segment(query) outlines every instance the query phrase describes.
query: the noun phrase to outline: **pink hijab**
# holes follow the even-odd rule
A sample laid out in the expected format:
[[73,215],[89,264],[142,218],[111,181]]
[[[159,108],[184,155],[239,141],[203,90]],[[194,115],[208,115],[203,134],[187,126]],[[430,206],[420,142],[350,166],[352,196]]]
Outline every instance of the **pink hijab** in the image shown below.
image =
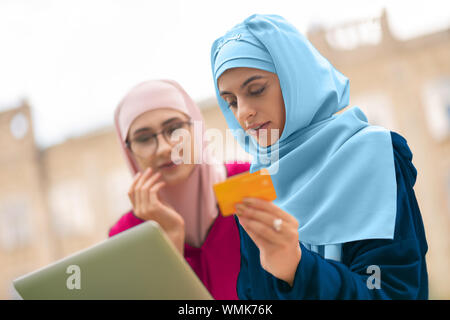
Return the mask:
[[[182,112],[189,116],[195,123],[193,134],[195,140],[196,154],[202,156],[202,162],[197,164],[189,177],[180,184],[173,186],[165,186],[159,193],[160,197],[171,206],[184,218],[185,226],[186,241],[190,246],[201,247],[211,226],[218,214],[218,210],[212,185],[226,179],[226,173],[223,165],[214,165],[211,156],[208,152],[207,144],[203,137],[205,129],[203,117],[199,109],[191,98],[178,83],[172,80],[151,80],[140,84],[135,87],[125,96],[117,107],[115,113],[115,128],[128,166],[133,176],[140,170],[125,142],[130,126],[135,119],[144,112],[164,107],[168,107]],[[201,135],[195,129],[201,123]]]

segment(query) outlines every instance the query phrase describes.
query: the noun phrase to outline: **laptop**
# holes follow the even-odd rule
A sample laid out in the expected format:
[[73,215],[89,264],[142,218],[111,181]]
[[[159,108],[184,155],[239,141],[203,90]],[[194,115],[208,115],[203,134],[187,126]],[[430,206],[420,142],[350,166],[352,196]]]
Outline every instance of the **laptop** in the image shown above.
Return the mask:
[[105,240],[93,246],[78,252],[33,272],[13,280],[13,286],[22,299],[44,300],[116,300],[121,299],[184,300],[213,300],[212,296],[185,260],[155,221],[147,221]]

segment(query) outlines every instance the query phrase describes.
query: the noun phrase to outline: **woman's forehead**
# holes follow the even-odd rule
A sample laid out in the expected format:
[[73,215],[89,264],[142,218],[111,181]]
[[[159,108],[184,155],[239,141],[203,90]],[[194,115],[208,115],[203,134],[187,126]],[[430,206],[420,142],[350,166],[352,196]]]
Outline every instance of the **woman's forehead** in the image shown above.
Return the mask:
[[164,126],[165,123],[172,119],[176,119],[185,120],[189,117],[184,113],[178,110],[168,107],[163,107],[165,108],[160,108],[144,112],[135,119],[130,126],[130,132],[134,132],[133,131],[143,127],[147,127],[152,128],[156,130]]
[[238,67],[236,68],[231,68],[223,72],[219,77],[217,82],[219,90],[225,90],[228,86],[240,85],[246,80],[251,77],[257,75],[264,77],[276,77],[276,75],[270,72],[263,70],[254,68],[242,67]]

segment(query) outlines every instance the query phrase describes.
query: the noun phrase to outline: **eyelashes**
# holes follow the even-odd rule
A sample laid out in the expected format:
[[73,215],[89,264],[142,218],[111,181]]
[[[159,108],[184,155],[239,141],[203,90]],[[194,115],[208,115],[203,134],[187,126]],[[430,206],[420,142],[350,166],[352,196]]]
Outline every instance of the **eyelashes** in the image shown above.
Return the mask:
[[237,107],[237,102],[235,101],[231,102],[228,103],[228,108],[232,108]]
[[255,91],[250,91],[250,95],[254,96],[257,95],[261,94],[264,90],[265,90],[266,86],[264,86],[259,89]]
[[[259,89],[254,91],[250,91],[248,92],[250,96],[255,97],[259,96],[260,95],[265,91],[266,87],[267,86],[263,86]],[[237,100],[230,100],[232,101],[227,101],[228,105],[228,108],[236,108],[237,106]]]

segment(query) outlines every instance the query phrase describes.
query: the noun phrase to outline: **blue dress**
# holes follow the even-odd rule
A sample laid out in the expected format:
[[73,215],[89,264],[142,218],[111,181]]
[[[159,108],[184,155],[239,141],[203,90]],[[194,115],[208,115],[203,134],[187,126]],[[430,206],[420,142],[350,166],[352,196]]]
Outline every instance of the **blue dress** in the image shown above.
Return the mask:
[[[237,283],[237,291],[239,299],[253,299],[257,300],[274,299],[412,299],[428,299],[428,277],[425,256],[428,248],[421,215],[413,188],[416,180],[417,172],[412,162],[412,154],[405,139],[395,132],[390,132],[393,145],[397,186],[397,208],[394,239],[376,239],[355,241],[342,244],[339,261],[323,258],[320,249],[315,252],[300,242],[302,256],[295,275],[293,287],[262,269],[259,258],[259,250],[238,222],[241,248],[241,267]],[[378,286],[374,276],[378,276]],[[378,272],[373,267],[378,268]]]

